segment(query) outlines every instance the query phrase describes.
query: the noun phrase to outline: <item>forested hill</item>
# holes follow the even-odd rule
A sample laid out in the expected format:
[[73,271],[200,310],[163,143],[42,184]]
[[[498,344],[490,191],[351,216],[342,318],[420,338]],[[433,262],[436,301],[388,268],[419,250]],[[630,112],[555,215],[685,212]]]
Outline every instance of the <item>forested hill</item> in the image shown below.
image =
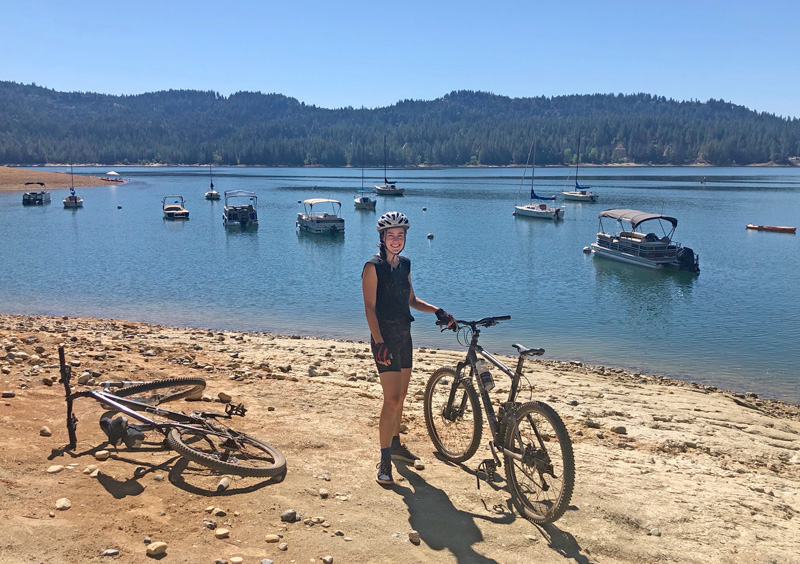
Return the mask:
[[525,164],[532,141],[537,141],[536,165],[574,164],[581,133],[581,163],[689,164],[740,165],[771,162],[788,165],[790,158],[800,156],[800,121],[757,112],[724,101],[676,101],[649,94],[623,95],[604,94],[525,98],[511,98],[482,92],[456,91],[432,101],[405,100],[388,107],[373,109],[327,109],[310,106],[284,95],[241,92],[225,97],[214,92],[174,90],[127,96],[60,92],[32,85],[0,81],[0,164],[84,163],[270,165],[383,166],[385,135],[389,166],[486,164],[490,165]]

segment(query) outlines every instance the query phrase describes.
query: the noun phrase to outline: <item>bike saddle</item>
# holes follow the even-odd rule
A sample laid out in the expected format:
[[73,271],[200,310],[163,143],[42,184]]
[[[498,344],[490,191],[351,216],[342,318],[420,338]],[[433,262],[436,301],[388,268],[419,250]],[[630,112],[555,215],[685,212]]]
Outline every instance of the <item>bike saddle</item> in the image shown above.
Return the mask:
[[513,344],[512,346],[518,350],[520,356],[530,356],[541,355],[546,351],[543,349],[539,349],[527,348],[520,344]]
[[123,416],[114,418],[104,417],[100,418],[100,425],[102,429],[108,437],[108,442],[114,446],[118,446],[125,439],[127,428],[127,417]]

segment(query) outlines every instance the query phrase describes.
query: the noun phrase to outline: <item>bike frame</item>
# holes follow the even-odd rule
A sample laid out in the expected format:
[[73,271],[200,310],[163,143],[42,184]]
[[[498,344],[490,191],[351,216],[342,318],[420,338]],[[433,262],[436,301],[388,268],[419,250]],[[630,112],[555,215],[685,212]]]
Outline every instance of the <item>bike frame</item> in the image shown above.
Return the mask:
[[[96,390],[92,389],[78,392],[70,392],[71,368],[63,362],[63,350],[59,349],[59,353],[62,361],[62,378],[66,391],[67,415],[67,428],[70,442],[67,450],[74,450],[77,445],[76,431],[78,420],[73,411],[73,404],[76,399],[89,397],[137,420],[145,425],[139,430],[146,431],[156,430],[166,436],[171,428],[196,428],[200,426],[210,434],[221,436],[228,436],[211,426],[206,419],[232,419],[232,413],[227,413],[206,412],[187,414],[177,412],[153,406],[134,400],[118,396],[105,390],[113,383],[105,383],[106,387],[102,390]],[[142,414],[141,411],[170,420],[160,423]]]
[[[456,322],[460,324],[465,324],[471,328],[472,336],[465,360],[458,363],[456,370],[459,378],[454,381],[449,402],[452,406],[454,401],[459,382],[463,380],[471,380],[476,383],[486,415],[492,438],[489,445],[494,454],[495,449],[520,461],[524,460],[522,454],[511,451],[503,447],[504,438],[501,433],[508,418],[512,424],[516,425],[514,410],[526,354],[521,351],[518,358],[516,370],[512,371],[509,367],[477,343],[481,331],[477,326],[461,321]],[[512,383],[507,400],[500,405],[500,417],[496,413],[488,392],[484,387],[482,380],[477,373],[476,366],[478,354],[511,378]],[[470,369],[470,375],[465,377],[463,371],[468,365]],[[545,351],[536,349],[534,354],[541,354]]]

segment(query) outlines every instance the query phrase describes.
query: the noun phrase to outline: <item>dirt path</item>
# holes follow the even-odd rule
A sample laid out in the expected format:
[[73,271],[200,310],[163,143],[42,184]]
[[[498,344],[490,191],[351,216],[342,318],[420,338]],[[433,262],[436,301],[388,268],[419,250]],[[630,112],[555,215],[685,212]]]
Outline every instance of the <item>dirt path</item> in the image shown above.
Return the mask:
[[[424,470],[396,467],[397,486],[387,490],[374,483],[380,390],[364,343],[160,327],[128,322],[0,315],[0,388],[15,395],[0,402],[0,489],[0,562],[147,562],[145,537],[168,545],[164,561],[202,563],[219,561],[320,563],[329,555],[335,562],[448,563],[531,562],[624,563],[657,562],[758,564],[800,562],[800,408],[626,372],[546,360],[533,364],[527,376],[535,385],[535,396],[553,405],[565,421],[575,444],[577,484],[570,509],[556,524],[538,528],[511,511],[504,480],[476,487],[475,466],[489,454],[483,449],[462,467],[437,460],[425,430],[421,395],[431,370],[454,362],[461,353],[419,349],[406,409],[404,441],[426,462]],[[204,376],[209,398],[225,391],[250,409],[236,427],[272,442],[286,454],[289,471],[284,481],[235,478],[227,491],[216,491],[220,477],[148,442],[139,450],[113,449],[109,460],[97,461],[93,453],[108,446],[97,423],[103,409],[89,401],[77,404],[79,445],[74,452],[65,451],[63,387],[42,383],[57,376],[57,345],[65,344],[68,359],[80,363],[74,374],[89,372],[91,380]],[[294,508],[301,516],[299,523],[281,523],[281,512]],[[218,539],[205,521],[230,530],[229,537]],[[56,500],[67,497],[72,504],[69,510],[56,510]],[[409,542],[409,531],[419,531],[420,545]],[[265,541],[269,534],[283,535],[278,544]],[[119,556],[100,556],[107,549],[118,549]],[[221,508],[225,515],[208,514],[207,508]],[[176,407],[193,410],[194,405],[179,401]],[[53,436],[39,434],[46,425]],[[624,425],[625,435],[611,431]],[[54,464],[65,468],[48,474]],[[90,478],[91,465],[100,471]]]

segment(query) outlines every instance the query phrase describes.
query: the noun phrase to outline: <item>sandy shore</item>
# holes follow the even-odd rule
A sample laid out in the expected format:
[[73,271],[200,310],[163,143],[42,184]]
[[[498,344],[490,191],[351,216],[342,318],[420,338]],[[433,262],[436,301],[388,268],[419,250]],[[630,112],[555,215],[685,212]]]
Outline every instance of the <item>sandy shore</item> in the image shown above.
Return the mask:
[[[86,176],[77,174],[59,173],[40,170],[0,166],[0,192],[19,191],[33,191],[57,189],[67,189],[74,185],[76,187],[92,187],[110,184],[98,177]],[[44,188],[37,185],[25,185],[26,182],[45,182]]]
[[[800,408],[657,377],[546,359],[530,363],[526,375],[533,385],[532,397],[553,405],[568,426],[575,448],[577,481],[571,507],[556,524],[537,528],[511,511],[504,479],[476,487],[476,466],[490,455],[486,447],[461,466],[437,459],[424,425],[422,394],[429,375],[438,366],[455,363],[464,352],[415,349],[415,369],[406,403],[404,440],[426,463],[422,471],[398,465],[392,490],[374,483],[381,392],[366,343],[158,326],[108,320],[0,315],[1,438],[0,499],[2,561],[14,562],[108,562],[102,551],[117,548],[120,562],[146,562],[144,538],[167,543],[167,562],[212,562],[242,557],[244,562],[318,562],[331,555],[334,562],[451,563],[529,562],[628,563],[655,562],[758,564],[800,562]],[[103,408],[89,401],[77,402],[78,449],[66,452],[63,389],[56,384],[58,346],[63,344],[78,376],[85,373],[86,387],[99,380],[204,376],[208,401],[223,391],[250,409],[236,427],[272,442],[286,454],[289,473],[281,483],[238,477],[227,491],[216,491],[220,477],[152,444],[139,450],[111,449],[110,459],[100,462],[92,454],[107,446],[97,423]],[[291,507],[302,515],[299,523],[281,523],[280,514]],[[491,396],[499,402],[509,383],[501,381]],[[208,521],[231,532],[227,538],[217,538]],[[269,534],[281,534],[285,547],[265,541]],[[72,508],[57,511],[56,500],[67,497]],[[409,542],[409,531],[419,531],[420,545]],[[192,410],[196,404],[179,402],[176,409]],[[214,516],[205,510],[217,507],[227,514]],[[92,465],[101,471],[91,478]]]

